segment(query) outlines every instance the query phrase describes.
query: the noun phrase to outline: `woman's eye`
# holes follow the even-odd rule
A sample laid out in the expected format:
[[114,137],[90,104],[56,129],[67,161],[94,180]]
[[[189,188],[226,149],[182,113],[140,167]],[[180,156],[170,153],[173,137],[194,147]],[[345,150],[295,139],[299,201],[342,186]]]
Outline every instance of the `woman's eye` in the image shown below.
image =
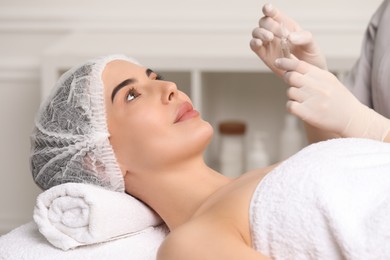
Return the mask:
[[126,96],[126,101],[129,102],[133,100],[139,96],[140,94],[135,90],[137,89],[131,88],[128,92]]

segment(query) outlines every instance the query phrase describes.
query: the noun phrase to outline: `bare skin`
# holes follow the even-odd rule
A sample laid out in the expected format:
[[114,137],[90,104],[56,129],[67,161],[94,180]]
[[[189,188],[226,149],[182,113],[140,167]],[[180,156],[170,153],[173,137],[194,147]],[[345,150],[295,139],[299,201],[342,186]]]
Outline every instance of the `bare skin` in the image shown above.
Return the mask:
[[258,184],[268,172],[272,170],[275,166],[271,166],[267,168],[247,173],[235,180],[217,190],[205,200],[191,218],[172,232],[163,243],[159,250],[158,259],[221,259],[270,259],[252,248],[252,243],[249,219],[249,209],[252,196]]
[[197,111],[193,110],[190,99],[171,82],[160,80],[157,74],[143,67],[124,61],[116,60],[107,64],[102,76],[105,89],[105,101],[110,140],[125,180],[125,188],[128,193],[138,198],[155,210],[163,219],[171,231],[159,250],[158,259],[268,259],[252,248],[249,218],[249,207],[254,190],[263,177],[276,166],[272,166],[248,173],[234,180],[227,178],[206,165],[203,159],[203,154],[212,137],[213,130],[209,123],[203,120]]

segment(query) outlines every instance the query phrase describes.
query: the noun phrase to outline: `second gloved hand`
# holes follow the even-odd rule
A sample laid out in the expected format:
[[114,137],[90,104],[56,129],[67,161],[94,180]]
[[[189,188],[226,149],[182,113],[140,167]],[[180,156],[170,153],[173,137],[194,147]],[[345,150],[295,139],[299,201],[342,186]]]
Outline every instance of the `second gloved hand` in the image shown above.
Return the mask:
[[324,130],[333,132],[345,137],[349,137],[368,138],[382,141],[388,133],[390,128],[390,120],[382,116],[358,101],[354,95],[331,73],[314,66],[303,61],[292,59],[281,58],[275,61],[275,66],[282,71],[286,71],[283,77],[286,82],[291,86],[288,90],[288,100],[287,107],[289,111],[303,120],[307,123]]

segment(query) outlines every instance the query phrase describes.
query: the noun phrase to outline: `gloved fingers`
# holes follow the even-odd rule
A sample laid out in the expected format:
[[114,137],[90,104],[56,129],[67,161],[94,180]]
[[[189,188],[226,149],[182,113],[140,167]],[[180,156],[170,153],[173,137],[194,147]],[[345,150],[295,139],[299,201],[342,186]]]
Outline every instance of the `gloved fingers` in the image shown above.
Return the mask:
[[289,85],[293,87],[299,88],[303,86],[304,84],[304,80],[303,75],[297,72],[293,71],[286,71],[283,76],[284,81]]
[[[262,10],[264,15],[265,15],[264,19],[259,21],[259,26],[267,29],[271,31],[278,37],[282,37],[283,33],[280,25],[283,23],[288,35],[290,31],[300,31],[301,29],[299,25],[292,19],[284,14],[283,12],[276,8],[272,5],[272,4],[268,3],[264,5]],[[265,19],[268,18],[270,19]]]
[[271,3],[267,3],[263,5],[262,11],[264,15],[269,17],[273,17],[277,16],[279,11],[275,8],[273,6]]
[[288,40],[294,45],[305,45],[312,44],[313,42],[313,38],[312,33],[308,31],[302,30],[303,31],[299,31],[291,32],[288,36]]
[[259,28],[262,28],[270,32],[274,35],[280,38],[282,38],[282,37],[290,34],[290,32],[285,25],[282,29],[281,23],[283,22],[279,22],[269,17],[262,17],[259,21]]
[[292,114],[296,116],[302,120],[303,121],[307,121],[311,116],[310,111],[303,105],[299,102],[293,100],[289,100],[286,104],[287,111]]
[[300,108],[301,104],[299,102],[292,100],[288,100],[286,104],[286,108],[288,112],[299,117],[300,118],[298,115],[299,115]]
[[290,87],[287,90],[287,98],[288,96],[289,100],[299,102],[297,103],[301,103],[305,101],[309,96],[306,92],[301,90],[300,88]]
[[297,59],[285,58],[279,58],[275,60],[275,66],[279,69],[287,71],[295,71],[301,74],[305,74],[312,70],[316,68],[316,67],[305,62]]
[[255,38],[262,40],[264,42],[268,42],[272,41],[274,37],[273,33],[263,28],[256,27],[252,32],[252,37]]
[[286,19],[285,15],[278,9],[273,6],[272,4],[268,3],[263,6],[262,11],[266,18],[267,17],[268,17],[277,24],[279,25],[284,19]]
[[259,27],[267,30],[271,32],[275,35],[279,37],[283,36],[282,35],[281,27],[280,25],[282,21],[286,19],[286,17],[276,8],[274,8],[272,4],[268,3],[264,5],[262,9],[263,13],[265,16],[260,19],[259,22]]
[[259,21],[259,28],[262,28],[280,37],[281,35],[280,23],[276,21],[272,18],[268,17],[262,17]]
[[250,46],[253,51],[256,52],[263,46],[263,42],[259,39],[255,38],[252,38],[250,42]]

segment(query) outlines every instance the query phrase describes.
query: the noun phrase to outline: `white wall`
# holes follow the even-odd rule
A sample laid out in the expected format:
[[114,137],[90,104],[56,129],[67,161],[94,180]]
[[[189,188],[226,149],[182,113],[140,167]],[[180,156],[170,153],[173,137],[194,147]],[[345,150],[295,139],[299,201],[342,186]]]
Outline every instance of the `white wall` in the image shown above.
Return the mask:
[[[117,0],[73,0],[63,1],[41,0],[0,0],[0,158],[0,235],[21,224],[30,221],[35,198],[39,191],[32,182],[28,164],[29,146],[29,139],[33,118],[40,101],[40,75],[41,57],[49,48],[64,36],[73,31],[100,31],[128,33],[143,32],[200,33],[198,32],[213,33],[223,32],[248,35],[249,42],[251,29],[257,24],[263,2],[257,0],[235,1],[213,0],[159,0],[139,1]],[[370,17],[382,0],[367,1],[363,0],[340,0],[317,1],[302,0],[290,1],[274,0],[274,5],[280,7],[314,33],[324,47],[326,54],[337,53],[338,39],[350,41],[351,52],[357,57],[359,51],[361,36]],[[110,44],[108,38],[106,44]]]

